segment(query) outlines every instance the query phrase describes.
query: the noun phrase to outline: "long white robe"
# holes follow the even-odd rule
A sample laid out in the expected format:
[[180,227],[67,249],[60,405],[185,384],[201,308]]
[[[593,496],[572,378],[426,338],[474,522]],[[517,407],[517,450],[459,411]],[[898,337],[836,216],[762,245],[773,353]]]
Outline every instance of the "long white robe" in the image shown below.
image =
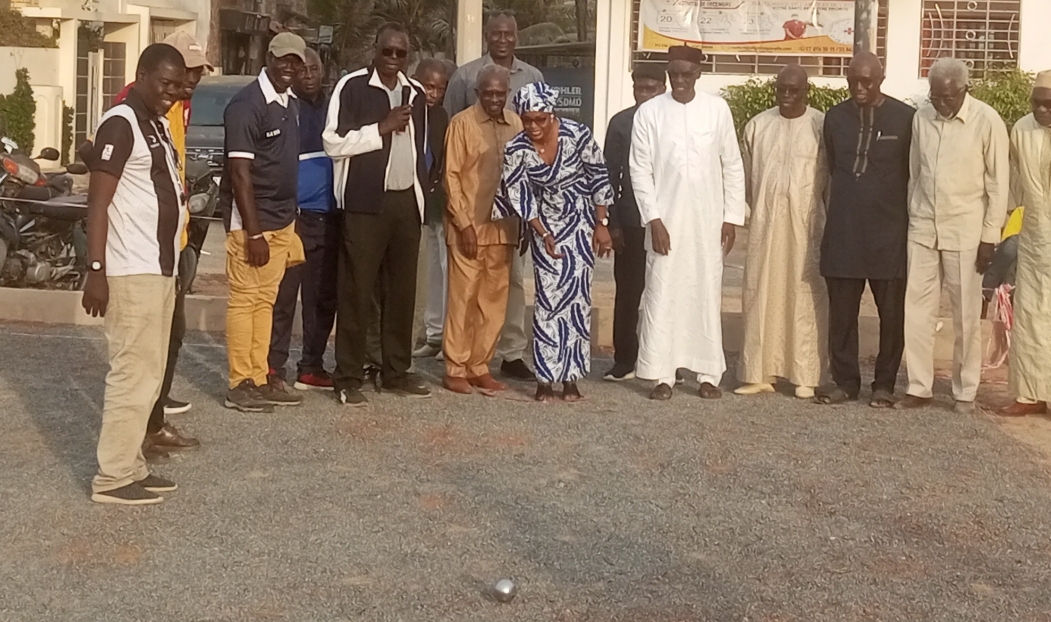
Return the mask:
[[745,383],[764,383],[775,377],[785,378],[797,386],[815,387],[820,383],[825,359],[828,298],[824,280],[820,275],[819,254],[825,219],[825,195],[828,179],[828,170],[822,135],[824,114],[810,107],[800,118],[787,119],[775,107],[758,115],[745,126],[743,151],[749,204],[752,208],[750,221],[742,303],[745,323],[743,349],[737,376]]
[[[668,92],[641,105],[635,115],[629,170],[642,221],[647,226],[646,245],[647,253],[646,284],[641,304],[639,329],[640,345],[636,371],[638,377],[674,385],[676,368],[685,368],[697,373],[699,381],[718,384],[726,368],[722,342],[721,301],[723,262],[721,231],[724,222],[743,226],[746,214],[744,169],[730,109],[723,99],[699,92],[690,103],[680,104]],[[666,257],[653,252],[649,223],[659,218],[668,229],[672,248]]]
[[1018,235],[1018,253],[1014,299],[1014,323],[1009,358],[1009,385],[1016,396],[1032,400],[1051,402],[1051,129],[1040,126],[1031,114],[1015,123],[1011,138],[1012,173],[1016,176],[1011,187],[1021,193],[1011,203],[1025,207],[1021,231]]

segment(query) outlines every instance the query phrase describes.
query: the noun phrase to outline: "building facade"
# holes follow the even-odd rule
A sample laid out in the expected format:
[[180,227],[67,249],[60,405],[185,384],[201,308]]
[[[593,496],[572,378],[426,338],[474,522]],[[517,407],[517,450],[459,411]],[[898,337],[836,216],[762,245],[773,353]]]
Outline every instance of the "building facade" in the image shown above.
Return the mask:
[[[986,71],[1015,67],[1033,72],[1051,68],[1051,48],[1043,40],[1051,23],[1051,0],[879,0],[877,50],[885,62],[887,78],[883,90],[899,98],[920,101],[927,95],[926,71],[937,57],[950,56],[968,60],[977,76]],[[609,117],[633,103],[630,73],[636,62],[664,62],[664,54],[654,50],[653,42],[663,38],[639,31],[655,20],[674,21],[673,11],[690,10],[693,23],[711,23],[733,29],[724,22],[726,10],[703,8],[701,1],[687,2],[668,0],[598,0],[595,9],[595,41],[585,54],[593,57],[593,97],[585,98],[593,107],[596,134],[602,137]],[[754,45],[753,51],[728,45],[714,47],[706,56],[705,71],[698,87],[710,93],[757,76],[771,76],[787,63],[797,62],[807,68],[815,83],[837,86],[845,85],[844,71],[849,60],[849,39],[854,25],[848,20],[840,20],[840,35],[831,38],[847,44],[847,50],[830,40],[815,53],[778,54],[777,50],[788,47],[783,43]],[[819,12],[837,4],[853,18],[853,0],[770,2],[766,0],[741,0],[733,5],[752,5],[752,16],[771,19],[776,30],[784,26],[786,40],[805,33],[809,36],[818,24],[826,30],[837,27],[836,17],[824,19]],[[482,54],[482,0],[458,0],[457,59],[461,63]],[[770,6],[773,16],[762,15]]]
[[[55,84],[39,84],[29,72],[35,87],[52,87],[59,101],[57,105],[49,102],[49,111],[61,106],[62,102],[74,110],[74,145],[80,144],[92,134],[102,113],[112,105],[113,98],[128,83],[134,80],[136,60],[145,47],[164,38],[177,30],[184,30],[205,41],[209,32],[211,11],[210,0],[139,0],[135,3],[122,0],[23,0],[13,3],[13,8],[19,8],[24,16],[36,19],[38,29],[58,40],[57,66],[54,70]],[[42,140],[52,146],[59,147],[62,140],[38,135],[38,142]]]

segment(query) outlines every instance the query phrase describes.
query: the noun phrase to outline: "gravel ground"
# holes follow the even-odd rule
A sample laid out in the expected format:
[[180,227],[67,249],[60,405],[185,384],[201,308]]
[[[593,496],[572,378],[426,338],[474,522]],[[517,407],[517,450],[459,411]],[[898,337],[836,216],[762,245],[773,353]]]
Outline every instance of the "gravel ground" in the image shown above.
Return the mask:
[[[460,397],[438,391],[430,401],[379,396],[364,411],[339,407],[324,394],[308,394],[305,406],[271,415],[243,415],[223,410],[217,400],[224,387],[225,352],[211,335],[191,334],[181,360],[174,395],[194,401],[193,412],[171,419],[205,443],[157,470],[181,484],[161,506],[133,509],[94,505],[86,499],[102,398],[104,343],[98,330],[8,324],[0,327],[0,470],[0,620],[363,621],[672,621],[1051,620],[1051,498],[1047,467],[1038,451],[1015,440],[987,415],[960,417],[943,407],[905,414],[853,406],[823,409],[780,394],[706,402],[683,390],[669,403],[649,403],[643,384],[582,383],[586,403],[537,407],[522,390],[504,398]],[[487,599],[486,588],[502,576],[517,580],[521,593],[511,605]],[[419,370],[433,380],[441,368],[429,360]]]

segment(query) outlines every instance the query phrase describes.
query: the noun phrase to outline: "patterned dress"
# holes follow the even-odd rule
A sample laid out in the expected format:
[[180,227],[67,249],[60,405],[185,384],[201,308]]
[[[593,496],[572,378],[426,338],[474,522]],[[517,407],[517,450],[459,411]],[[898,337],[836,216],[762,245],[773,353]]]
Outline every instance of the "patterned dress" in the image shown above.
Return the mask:
[[[501,185],[494,208],[493,219],[520,216],[530,237],[536,288],[533,353],[537,376],[541,382],[572,382],[587,375],[590,368],[590,339],[591,283],[595,257],[592,246],[596,205],[611,205],[614,198],[602,152],[588,127],[569,119],[560,119],[557,156],[552,166],[544,162],[524,132],[519,134],[507,144]],[[553,234],[562,259],[554,259],[546,253],[543,240],[526,224],[533,218],[539,218],[544,227]]]

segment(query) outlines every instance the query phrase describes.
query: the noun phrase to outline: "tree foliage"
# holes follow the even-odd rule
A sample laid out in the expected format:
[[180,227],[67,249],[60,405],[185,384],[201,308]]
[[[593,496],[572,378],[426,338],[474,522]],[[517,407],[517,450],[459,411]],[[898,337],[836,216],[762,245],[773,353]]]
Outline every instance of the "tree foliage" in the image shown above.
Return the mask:
[[23,68],[16,70],[16,85],[14,91],[8,95],[0,95],[0,121],[5,129],[6,135],[17,143],[22,151],[26,153],[32,153],[34,142],[35,119],[36,103],[33,97],[33,91],[29,83],[28,69]]
[[401,23],[409,32],[411,45],[416,53],[428,56],[451,52],[454,46],[452,20],[456,4],[455,0],[308,0],[311,16],[323,23],[333,24],[335,28],[333,49],[337,51],[336,62],[341,69],[351,69],[367,65],[371,61],[373,44],[377,30],[383,23],[391,21]]
[[970,92],[973,96],[992,106],[1003,118],[1009,129],[1020,119],[1031,112],[1030,98],[1034,82],[1034,75],[1017,69],[1009,71],[990,73],[981,79],[971,80]]
[[51,48],[57,47],[57,42],[53,39],[45,36],[36,30],[33,20],[26,18],[16,11],[5,9],[0,9],[0,46],[11,47]]

